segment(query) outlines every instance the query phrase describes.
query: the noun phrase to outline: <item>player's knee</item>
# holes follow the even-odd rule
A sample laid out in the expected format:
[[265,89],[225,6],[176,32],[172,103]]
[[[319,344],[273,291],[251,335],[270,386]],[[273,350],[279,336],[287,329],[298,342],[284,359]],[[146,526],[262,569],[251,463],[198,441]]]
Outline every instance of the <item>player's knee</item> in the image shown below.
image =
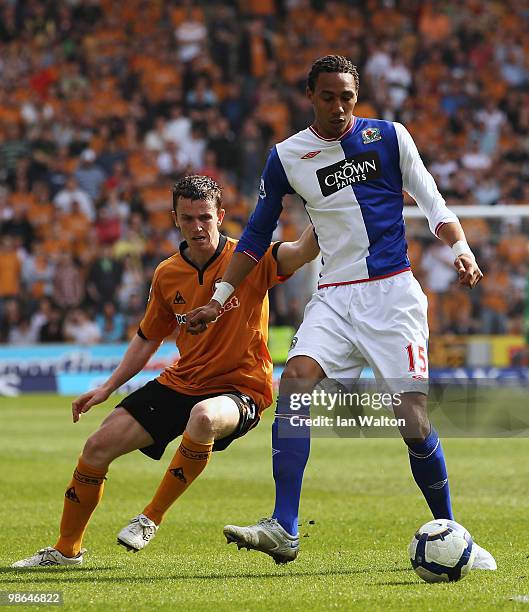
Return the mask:
[[431,429],[430,421],[427,412],[427,399],[425,395],[420,393],[406,393],[401,396],[401,404],[394,407],[395,416],[399,418],[403,418],[405,424],[399,428],[406,444],[411,445],[423,442],[429,434]]
[[319,365],[312,359],[299,356],[300,357],[295,357],[288,361],[282,374],[281,379],[282,382],[291,382],[295,381],[299,383],[305,381],[312,387],[315,383],[323,378],[324,374]]
[[411,438],[407,435],[403,435],[403,440],[408,447],[414,447],[415,445],[423,443],[428,436],[430,432],[430,425],[429,422],[427,426],[417,426],[414,431]]
[[98,431],[91,435],[87,440],[83,449],[82,457],[85,462],[92,466],[104,468],[108,466],[114,457],[112,453],[111,444],[110,444],[107,436]]
[[206,403],[200,402],[193,407],[190,413],[187,429],[192,437],[196,439],[205,437],[209,439],[213,439],[215,434],[216,426],[216,421],[213,413]]

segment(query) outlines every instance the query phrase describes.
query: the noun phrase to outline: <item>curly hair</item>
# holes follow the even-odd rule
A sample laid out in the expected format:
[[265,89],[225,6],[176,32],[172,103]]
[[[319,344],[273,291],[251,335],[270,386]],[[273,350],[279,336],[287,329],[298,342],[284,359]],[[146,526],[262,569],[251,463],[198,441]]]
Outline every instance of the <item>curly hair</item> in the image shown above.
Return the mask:
[[348,58],[337,55],[327,55],[316,60],[313,64],[309,73],[307,81],[308,88],[312,91],[314,91],[317,78],[319,74],[323,72],[334,73],[345,73],[352,74],[354,79],[356,90],[358,93],[359,85],[359,75],[356,67]]
[[192,200],[207,200],[213,202],[219,211],[222,205],[222,189],[213,179],[207,176],[197,175],[192,175],[184,177],[174,184],[172,189],[173,199],[173,209],[176,214],[176,211],[178,198],[188,198]]

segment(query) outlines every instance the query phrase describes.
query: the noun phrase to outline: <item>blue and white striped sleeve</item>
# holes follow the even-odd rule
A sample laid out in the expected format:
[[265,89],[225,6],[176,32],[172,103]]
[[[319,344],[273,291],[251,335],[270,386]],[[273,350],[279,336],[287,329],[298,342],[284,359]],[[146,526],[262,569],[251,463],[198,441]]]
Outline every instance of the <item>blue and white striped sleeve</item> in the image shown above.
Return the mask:
[[295,192],[289,183],[275,145],[269,155],[261,179],[258,202],[236,247],[236,252],[242,252],[257,262],[261,259],[271,243],[273,233],[277,226],[279,217],[282,211],[282,201],[285,194]]

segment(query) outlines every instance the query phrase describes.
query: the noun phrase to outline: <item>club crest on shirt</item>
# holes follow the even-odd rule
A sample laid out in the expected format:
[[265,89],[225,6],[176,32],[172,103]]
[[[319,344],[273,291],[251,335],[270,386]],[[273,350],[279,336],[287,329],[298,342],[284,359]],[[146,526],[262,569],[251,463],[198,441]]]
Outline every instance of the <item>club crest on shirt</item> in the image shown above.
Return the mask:
[[383,139],[379,128],[373,127],[369,127],[371,128],[367,128],[361,132],[363,144],[367,144]]

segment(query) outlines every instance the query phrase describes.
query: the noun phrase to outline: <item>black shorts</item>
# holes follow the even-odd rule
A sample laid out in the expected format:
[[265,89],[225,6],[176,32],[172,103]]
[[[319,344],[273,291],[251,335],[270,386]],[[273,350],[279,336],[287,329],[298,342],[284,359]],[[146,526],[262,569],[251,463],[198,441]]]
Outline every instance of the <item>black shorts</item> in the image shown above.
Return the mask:
[[250,397],[239,392],[231,390],[225,392],[196,396],[182,394],[158,382],[153,380],[123,399],[118,406],[125,408],[144,428],[152,437],[154,441],[152,445],[139,449],[143,453],[152,458],[158,460],[162,457],[167,445],[185,431],[192,408],[201,401],[215,397],[226,396],[234,400],[239,409],[240,417],[236,430],[228,436],[214,442],[213,451],[220,451],[225,449],[237,438],[241,437],[258,424],[260,418],[257,406]]

